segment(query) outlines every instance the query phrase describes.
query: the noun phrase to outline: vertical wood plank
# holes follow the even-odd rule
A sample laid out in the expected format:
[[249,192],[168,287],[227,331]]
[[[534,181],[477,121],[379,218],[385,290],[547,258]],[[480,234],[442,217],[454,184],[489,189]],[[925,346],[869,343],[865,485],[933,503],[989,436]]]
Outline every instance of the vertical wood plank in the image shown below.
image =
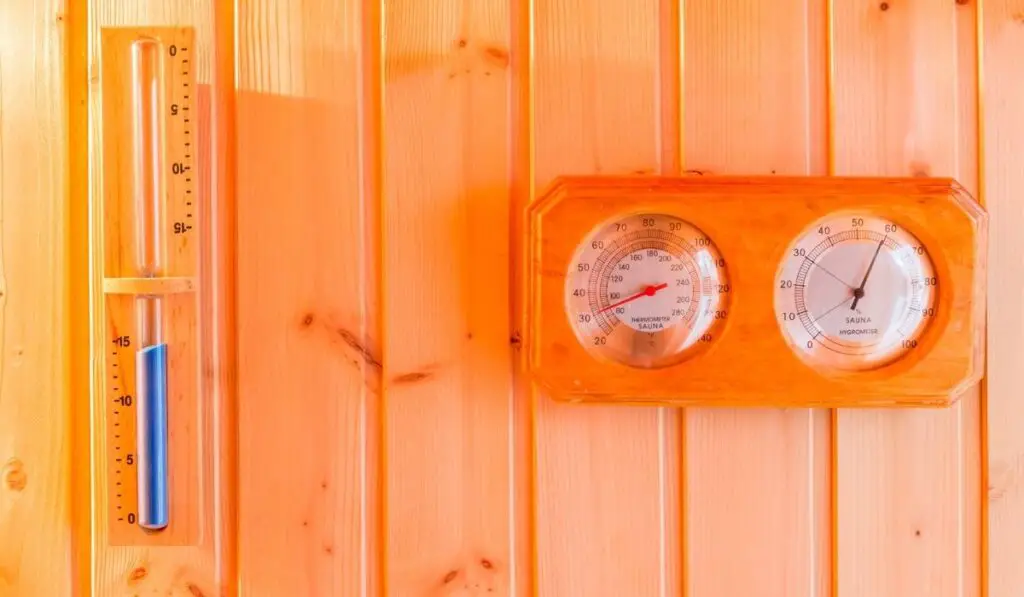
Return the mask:
[[510,213],[509,148],[510,6],[508,0],[489,0],[485,2],[398,0],[386,3],[384,119],[386,155],[384,173],[385,330],[385,452],[387,475],[387,594],[525,594],[527,586],[513,587],[515,529],[511,498],[513,433],[512,380],[509,317],[509,221]]
[[[65,274],[68,280],[67,301],[69,320],[67,341],[69,364],[68,391],[70,395],[71,503],[72,586],[86,596],[93,585],[92,557],[94,552],[91,488],[93,472],[90,460],[93,441],[90,418],[92,400],[74,399],[81,394],[79,388],[92,388],[90,304],[79,299],[90,294],[90,184],[89,122],[90,103],[89,0],[72,0],[66,3],[65,19],[67,30],[65,39],[67,62],[66,66],[68,146],[68,178],[67,260]],[[81,500],[82,495],[91,496]]]
[[[968,390],[955,408],[935,411],[846,410],[838,415],[838,570],[840,595],[902,595],[923,591],[935,596],[977,594],[979,577],[978,510],[978,388]],[[975,88],[972,40],[966,34],[974,7],[938,0],[881,3],[867,0],[834,4],[834,173],[857,175],[916,175],[955,176],[968,185],[976,180],[976,124],[969,116]]]
[[[222,499],[224,494],[214,479],[223,452],[215,444],[210,422],[221,420],[220,406],[211,394],[203,394],[197,420],[203,422],[202,502],[189,506],[202,509],[201,531],[210,541],[194,546],[149,548],[114,546],[109,545],[107,513],[106,468],[103,462],[97,461],[93,470],[96,492],[93,496],[93,536],[94,564],[92,588],[96,596],[153,593],[221,595],[230,590],[233,580],[224,566],[224,554],[219,551],[224,530],[225,514],[231,506]],[[212,127],[211,104],[211,82],[213,47],[213,2],[180,0],[164,3],[142,4],[128,0],[88,0],[89,20],[89,121],[91,147],[100,148],[99,137],[102,127],[99,87],[100,28],[108,26],[193,26],[197,30],[193,57],[197,86],[193,118],[197,118],[195,162],[199,179],[197,200],[205,204],[211,200],[211,165],[210,154]],[[102,191],[97,173],[101,171],[100,156],[94,149],[89,160],[91,193],[93,197]],[[93,441],[98,443],[104,428],[103,420],[97,419],[93,426]],[[209,314],[203,313],[202,327],[209,325]],[[208,355],[204,355],[204,369],[209,367]],[[210,388],[209,380],[204,380],[204,387]]]
[[534,190],[534,126],[533,75],[534,13],[533,0],[510,0],[511,17],[510,38],[510,111],[512,118],[510,125],[510,224],[511,276],[510,343],[513,349],[512,444],[512,516],[516,538],[514,548],[514,569],[512,579],[516,594],[536,595],[536,503],[534,394],[530,380],[523,375],[522,328],[525,322],[525,249],[526,245],[525,222],[526,209],[532,199]]
[[1020,564],[1024,546],[1024,473],[1024,396],[1021,392],[1021,364],[1024,360],[1024,314],[1019,303],[1024,291],[1024,271],[1021,267],[1024,240],[1020,232],[1024,224],[1024,211],[1020,191],[1024,186],[1024,111],[1024,62],[1024,0],[985,0],[981,5],[982,33],[983,197],[990,214],[989,291],[989,320],[992,324],[988,332],[987,425],[989,480],[987,489],[988,509],[988,596],[1009,597],[1019,595],[1024,583],[1024,569]]
[[[830,420],[828,411],[801,409],[771,410],[689,409],[686,418],[687,596],[751,595],[797,597],[827,595],[831,579]],[[684,131],[683,168],[690,174],[824,174],[826,159],[825,125],[824,4],[799,0],[766,3],[750,0],[730,3],[728,9],[712,0],[699,0],[684,3]]]
[[[984,467],[982,426],[984,391],[981,384],[964,394],[960,408],[958,480],[960,488],[960,501],[959,540],[962,547],[960,556],[962,563],[960,583],[963,597],[986,597],[983,591],[982,535],[983,471]],[[980,3],[968,1],[956,4],[957,126],[961,133],[957,138],[957,178],[971,194],[984,203],[979,184],[980,176],[980,153],[978,37],[977,32]]]
[[378,156],[375,55],[379,50],[376,6],[356,0],[263,0],[240,5],[237,17],[239,36],[237,115],[238,210],[239,471],[239,561],[242,593],[249,597],[286,595],[379,596],[379,395],[381,368],[378,296],[381,272],[374,258],[379,250]]
[[0,5],[0,595],[26,595],[69,596],[73,587],[69,529],[71,521],[69,416],[66,333],[68,323],[66,273],[67,165],[65,102],[65,62],[61,2],[16,0]]
[[218,450],[212,457],[211,485],[215,501],[217,530],[209,540],[217,558],[218,596],[239,595],[238,521],[239,489],[239,421],[237,319],[238,290],[237,195],[237,158],[235,64],[236,60],[236,13],[234,3],[219,1],[213,7],[209,143],[209,199],[199,209],[201,237],[208,241],[200,248],[203,288],[200,293],[200,313],[207,323],[202,328],[201,345],[206,349],[202,355],[203,372],[201,389],[214,405],[214,414],[209,431]]
[[[539,392],[534,398],[535,468],[536,595],[646,596],[678,594],[680,562],[678,420],[677,411],[647,407],[580,407],[556,402]],[[556,176],[564,174],[654,173],[675,167],[664,146],[678,144],[678,130],[663,122],[659,94],[667,83],[678,88],[678,62],[666,62],[673,72],[663,75],[661,31],[678,27],[677,23],[660,23],[662,13],[672,15],[656,0],[590,2],[585,0],[553,0],[534,4],[533,128],[535,192],[540,192]]]

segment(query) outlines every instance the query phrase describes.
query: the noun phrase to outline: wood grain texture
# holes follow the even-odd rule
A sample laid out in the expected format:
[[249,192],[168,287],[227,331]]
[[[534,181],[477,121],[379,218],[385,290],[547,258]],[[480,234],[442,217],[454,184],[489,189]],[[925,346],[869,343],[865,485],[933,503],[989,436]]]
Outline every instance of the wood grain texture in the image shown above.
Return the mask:
[[1020,266],[1024,242],[1020,232],[1024,222],[1020,192],[1024,185],[1024,111],[1024,62],[1024,0],[985,0],[981,5],[982,34],[983,170],[983,199],[991,214],[990,283],[987,396],[988,482],[988,596],[993,597],[1011,597],[1019,595],[1024,584],[1024,569],[1020,565],[1024,544],[1024,433],[1024,395],[1021,391],[1021,364],[1024,359],[1024,313],[1020,304],[1024,289],[1024,269]]
[[[983,482],[983,445],[985,441],[982,429],[985,374],[989,367],[987,357],[988,311],[993,297],[988,281],[991,277],[992,216],[988,214],[986,253],[986,300],[983,313],[981,350],[985,363],[982,381],[962,394],[959,405],[961,413],[959,448],[959,481],[962,487],[960,529],[962,567],[960,579],[964,597],[975,595],[986,597],[983,585],[983,523],[982,499],[984,495]],[[978,65],[978,3],[957,3],[956,19],[957,71],[957,128],[965,133],[957,137],[957,179],[964,187],[984,207],[984,201],[979,184],[980,172],[979,87],[980,83]]]
[[237,193],[237,149],[235,68],[237,45],[236,15],[233,3],[220,1],[213,6],[213,47],[210,74],[209,178],[210,200],[200,205],[199,216],[202,235],[200,278],[205,284],[200,290],[200,312],[208,324],[201,327],[202,365],[202,390],[215,406],[208,430],[218,453],[212,455],[212,484],[215,500],[217,531],[207,540],[217,557],[218,596],[239,595],[238,469],[239,465],[238,442],[239,425],[237,303],[238,292]]
[[[95,597],[156,591],[184,594],[222,595],[230,583],[222,567],[223,554],[217,551],[224,505],[216,483],[212,482],[218,455],[209,426],[215,418],[217,404],[206,394],[197,397],[200,404],[196,420],[202,427],[202,460],[200,500],[189,507],[199,509],[199,524],[201,536],[210,540],[195,546],[155,547],[114,547],[108,532],[105,467],[102,459],[97,458],[93,469],[96,492],[93,496],[94,527],[93,532],[94,566],[92,588]],[[196,28],[193,64],[196,69],[195,130],[196,167],[199,183],[195,191],[199,203],[206,203],[210,196],[211,95],[210,90],[213,15],[211,2],[194,2],[182,1],[144,5],[126,0],[90,0],[89,4],[90,132],[92,146],[98,148],[102,126],[98,72],[100,53],[100,27],[112,26],[192,26]],[[98,173],[102,167],[99,151],[90,154],[91,191],[93,198],[101,191]],[[103,429],[93,426],[94,450],[103,450],[96,434]],[[92,284],[98,288],[102,281],[94,277]],[[201,327],[209,324],[208,318],[201,317]]]
[[71,521],[69,415],[70,411],[65,334],[68,323],[66,273],[67,163],[63,28],[59,2],[18,0],[0,6],[0,596],[9,597],[44,595],[56,597],[70,596],[73,585],[71,543],[68,531]]
[[[1019,188],[1024,187],[1024,70],[1024,0],[862,0],[833,2],[833,144],[827,148],[825,5],[808,0],[713,2],[709,0],[429,0],[261,0],[237,3],[208,0],[0,0],[0,597],[354,595],[722,596],[825,596],[835,576],[837,597],[970,596],[1017,597],[1024,582],[1019,562],[1024,532],[1024,460],[1019,371],[1024,356]],[[841,411],[832,431],[828,411],[671,409],[562,405],[524,387],[509,359],[518,341],[517,257],[524,201],[559,173],[679,173],[694,174],[873,174],[954,176],[986,203],[991,217],[987,406],[981,388],[972,388],[950,411]],[[197,29],[198,131],[206,234],[237,249],[237,293],[232,253],[204,246],[204,265],[218,285],[202,298],[204,437],[213,438],[203,464],[202,547],[109,547],[103,479],[89,468],[92,432],[81,379],[88,383],[88,315],[70,300],[92,284],[85,267],[85,201],[97,192],[98,113],[98,27],[108,25],[194,25]],[[79,78],[91,117],[65,104],[65,72]],[[234,339],[240,346],[238,420],[230,409]],[[218,442],[232,443],[236,432],[242,461],[238,477]],[[988,503],[990,544],[982,546],[981,505]],[[831,433],[838,434],[838,470],[831,470]],[[830,513],[829,486],[837,479],[839,509]],[[388,63],[382,68],[382,22],[387,24]],[[237,175],[239,201],[223,201]],[[237,539],[231,527],[236,496],[240,514]],[[975,96],[978,75],[984,78],[983,106]],[[830,541],[838,546],[838,569],[832,570]],[[231,154],[237,117],[237,165]],[[223,98],[237,82],[238,101]],[[978,74],[975,44],[984,47]]]
[[[840,411],[838,418],[838,589],[840,595],[899,595],[923,591],[936,596],[977,594],[979,574],[978,449],[978,390],[969,389],[952,409],[922,412]],[[968,184],[977,179],[973,145],[977,132],[974,121],[964,116],[964,107],[974,102],[975,76],[969,66],[974,49],[957,21],[970,18],[975,5],[964,6],[938,0],[834,3],[834,166],[836,174],[954,176]]]
[[[681,531],[679,524],[678,414],[672,410],[647,407],[579,406],[556,403],[539,392],[534,397],[535,466],[536,595],[638,596],[673,595],[680,593]],[[566,174],[651,174],[673,166],[662,162],[665,144],[677,144],[678,130],[666,128],[658,96],[667,79],[678,86],[678,72],[661,73],[659,57],[664,49],[658,35],[663,7],[656,0],[591,2],[584,0],[562,0],[534,3],[533,108],[534,183],[538,193],[556,176]]]
[[89,139],[91,132],[89,119],[90,103],[89,43],[88,0],[77,0],[66,4],[66,62],[68,145],[68,223],[67,262],[69,327],[67,340],[69,362],[68,393],[73,397],[70,401],[71,497],[72,511],[70,537],[72,548],[72,576],[69,583],[85,596],[93,585],[92,556],[94,552],[91,486],[93,475],[91,460],[93,440],[91,426],[92,400],[75,400],[76,388],[90,388],[92,384],[90,304],[81,302],[80,297],[89,295],[92,281],[89,273],[90,253],[90,186],[88,182],[90,169]]
[[377,295],[381,271],[373,257],[378,253],[377,122],[373,89],[378,85],[372,61],[379,45],[373,8],[355,0],[306,0],[299,2],[268,0],[241,5],[237,18],[239,35],[237,115],[238,217],[239,475],[239,561],[241,590],[247,597],[287,595],[380,595],[379,454],[378,402],[381,360]]
[[[826,595],[831,578],[830,429],[828,411],[800,409],[689,410],[686,419],[686,470],[687,596],[696,597],[756,595],[784,597]],[[693,174],[825,174],[824,17],[822,4],[797,0],[768,4],[751,0],[730,4],[728,11],[721,3],[701,0],[684,4],[683,170]]]
[[533,0],[510,0],[510,50],[509,54],[510,86],[509,106],[511,115],[509,147],[510,239],[510,344],[513,350],[512,425],[512,523],[516,539],[512,551],[514,569],[511,581],[517,594],[536,595],[536,503],[535,450],[532,385],[522,372],[522,333],[525,317],[525,269],[522,257],[525,248],[526,212],[534,192],[533,155]]
[[512,511],[512,383],[510,335],[509,146],[510,7],[507,0],[481,2],[400,0],[385,3],[384,161],[385,385],[387,595],[527,594],[528,586],[514,586],[514,529]]

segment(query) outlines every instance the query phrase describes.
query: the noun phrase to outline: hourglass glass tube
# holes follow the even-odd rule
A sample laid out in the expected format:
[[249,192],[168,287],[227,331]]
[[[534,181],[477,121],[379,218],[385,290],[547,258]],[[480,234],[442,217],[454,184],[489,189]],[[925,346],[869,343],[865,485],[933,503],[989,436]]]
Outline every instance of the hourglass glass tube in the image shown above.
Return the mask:
[[[139,40],[131,48],[132,125],[134,192],[135,266],[140,277],[159,277],[164,275],[164,244],[163,240],[165,195],[161,98],[160,45],[156,40]],[[163,340],[162,297],[141,295],[136,298],[136,329],[140,348],[136,354],[136,460],[138,484],[138,525],[149,530],[164,529],[169,523],[168,475],[167,390],[167,345]]]

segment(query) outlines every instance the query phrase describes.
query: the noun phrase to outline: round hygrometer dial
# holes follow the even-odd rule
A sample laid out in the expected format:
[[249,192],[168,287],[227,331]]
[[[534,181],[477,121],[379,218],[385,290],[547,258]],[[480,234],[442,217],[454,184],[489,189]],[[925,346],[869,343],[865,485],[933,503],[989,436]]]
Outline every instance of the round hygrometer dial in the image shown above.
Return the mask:
[[774,300],[781,329],[795,350],[812,363],[840,370],[862,370],[876,368],[900,359],[917,348],[920,336],[936,313],[937,277],[926,247],[912,233],[896,222],[867,214],[852,213],[833,216],[815,223],[789,247],[775,281]]

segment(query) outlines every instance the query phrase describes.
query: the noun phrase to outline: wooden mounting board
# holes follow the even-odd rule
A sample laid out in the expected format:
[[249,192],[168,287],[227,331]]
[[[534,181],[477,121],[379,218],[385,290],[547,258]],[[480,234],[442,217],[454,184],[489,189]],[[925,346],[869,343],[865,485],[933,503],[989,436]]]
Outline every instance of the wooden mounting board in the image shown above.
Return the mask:
[[[535,381],[558,399],[582,402],[656,403],[679,405],[878,407],[883,406],[945,406],[953,403],[962,391],[979,380],[983,370],[982,336],[985,301],[985,238],[988,216],[954,180],[913,178],[741,177],[630,177],[565,177],[558,180],[529,209],[526,367]],[[787,248],[807,227],[824,216],[850,210],[889,218],[913,232],[927,248],[938,276],[937,309],[914,350],[898,361],[873,369],[854,373],[812,369],[791,350],[780,331],[773,302],[773,283]],[[706,232],[726,258],[731,288],[728,316],[708,342],[679,364],[657,369],[639,369],[593,358],[578,341],[566,315],[563,285],[576,246],[597,226],[619,215],[644,210],[678,216]]]
[[[101,29],[102,145],[100,159],[103,194],[91,198],[92,227],[90,249],[94,274],[92,328],[95,369],[93,449],[96,455],[97,486],[107,493],[110,545],[190,545],[199,542],[201,461],[199,448],[203,431],[198,362],[198,237],[194,148],[194,77],[191,56],[194,34],[192,28],[123,28]],[[164,342],[168,343],[167,397],[168,419],[169,526],[160,532],[146,532],[134,522],[137,515],[136,438],[135,405],[136,298],[141,295],[163,298]],[[164,152],[159,164],[166,186],[163,226],[165,277],[139,279],[134,260],[136,243],[132,137],[131,43],[150,37],[161,44],[163,78],[160,110],[164,115]]]

